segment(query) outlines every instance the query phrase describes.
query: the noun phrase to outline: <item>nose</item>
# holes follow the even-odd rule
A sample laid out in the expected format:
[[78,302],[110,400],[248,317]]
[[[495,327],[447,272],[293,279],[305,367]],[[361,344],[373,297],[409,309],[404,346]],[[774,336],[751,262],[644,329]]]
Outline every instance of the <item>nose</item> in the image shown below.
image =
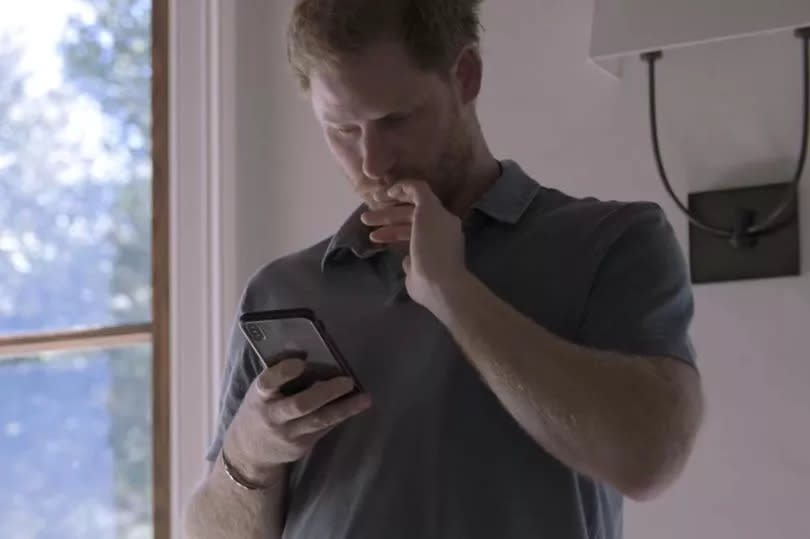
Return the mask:
[[386,140],[386,136],[377,127],[373,125],[364,130],[362,137],[363,171],[368,178],[375,180],[382,180],[391,173],[395,162],[395,153],[389,141]]

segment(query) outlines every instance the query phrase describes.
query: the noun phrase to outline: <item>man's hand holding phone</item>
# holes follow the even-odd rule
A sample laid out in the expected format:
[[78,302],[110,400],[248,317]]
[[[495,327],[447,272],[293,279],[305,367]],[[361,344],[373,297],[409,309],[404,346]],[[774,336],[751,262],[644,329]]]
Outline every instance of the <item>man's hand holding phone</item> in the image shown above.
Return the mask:
[[299,359],[287,359],[265,369],[255,380],[248,391],[226,434],[222,449],[228,460],[244,478],[255,484],[269,487],[283,479],[285,466],[304,457],[313,446],[330,431],[348,419],[368,409],[371,404],[370,396],[361,393],[348,396],[354,389],[354,381],[347,376],[317,382],[310,387],[294,395],[285,396],[280,389],[286,383],[296,379],[304,373],[307,364]]

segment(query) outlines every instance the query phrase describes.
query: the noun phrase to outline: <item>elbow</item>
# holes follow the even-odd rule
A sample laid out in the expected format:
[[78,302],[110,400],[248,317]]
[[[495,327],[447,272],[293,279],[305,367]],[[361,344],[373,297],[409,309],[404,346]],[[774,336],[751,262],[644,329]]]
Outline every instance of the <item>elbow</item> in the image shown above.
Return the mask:
[[659,496],[674,484],[682,474],[692,453],[697,433],[697,426],[687,429],[679,429],[677,436],[660,436],[656,442],[649,438],[635,451],[628,451],[619,468],[620,472],[614,484],[625,497],[637,502],[651,501]]
[[632,458],[624,460],[622,479],[616,482],[619,491],[628,498],[637,502],[643,502],[655,499],[673,485],[683,472],[692,453],[705,413],[704,395],[699,380],[694,376],[690,376],[689,383],[682,384],[677,398],[672,399],[680,406],[664,406],[655,424],[659,427],[649,432],[638,445],[638,450],[629,452]]
[[656,456],[647,450],[643,458],[628,462],[623,467],[623,471],[613,482],[614,486],[620,491],[622,495],[636,502],[644,502],[653,500],[659,496],[675,483],[685,467],[687,456],[686,452],[675,455],[671,453],[664,456]]
[[693,432],[675,441],[671,440],[658,444],[658,448],[646,447],[644,451],[637,452],[636,457],[625,463],[623,467],[623,472],[614,484],[625,497],[637,502],[651,501],[659,496],[674,484],[682,474],[690,457],[695,437]]
[[658,443],[648,444],[641,450],[634,453],[634,458],[625,461],[620,479],[615,484],[623,495],[637,502],[643,502],[655,499],[674,484],[682,474],[692,453],[698,429],[696,424],[694,428],[690,428],[681,432],[679,436],[662,440]]

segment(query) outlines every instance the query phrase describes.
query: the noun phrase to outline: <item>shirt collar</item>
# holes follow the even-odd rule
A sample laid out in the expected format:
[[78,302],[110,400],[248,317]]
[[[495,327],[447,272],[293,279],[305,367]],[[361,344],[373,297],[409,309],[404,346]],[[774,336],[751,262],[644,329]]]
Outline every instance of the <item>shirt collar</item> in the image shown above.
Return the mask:
[[[525,213],[537,195],[540,187],[533,179],[527,176],[516,162],[509,160],[501,161],[502,174],[489,190],[479,200],[472,208],[481,212],[498,221],[513,225],[517,223]],[[373,244],[369,238],[369,228],[361,222],[360,217],[367,208],[365,204],[355,210],[332,238],[322,259],[322,270],[335,257],[350,252],[357,258],[366,259],[386,250],[386,247]]]
[[500,177],[493,185],[473,207],[473,209],[480,211],[492,218],[508,224],[516,224],[526,212],[538,193],[540,187],[533,179],[526,175],[518,164],[510,160],[501,161],[502,173]]
[[358,258],[369,258],[385,250],[386,247],[373,244],[369,238],[370,229],[360,220],[361,214],[369,209],[364,203],[353,212],[330,241],[322,260],[322,269],[324,269],[330,260],[348,251]]

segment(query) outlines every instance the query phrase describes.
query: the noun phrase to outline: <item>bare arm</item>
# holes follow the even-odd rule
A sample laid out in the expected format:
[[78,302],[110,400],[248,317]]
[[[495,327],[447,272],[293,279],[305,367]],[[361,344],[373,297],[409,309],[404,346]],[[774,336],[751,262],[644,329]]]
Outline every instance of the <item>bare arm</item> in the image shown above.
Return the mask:
[[285,491],[285,472],[281,469],[279,480],[272,486],[263,490],[249,491],[241,488],[226,475],[222,461],[219,457],[212,466],[210,473],[194,494],[187,509],[185,524],[186,534],[189,539],[220,539],[238,537],[248,539],[275,539],[281,537],[284,523],[284,517],[282,510]]
[[261,373],[251,385],[225,435],[222,448],[235,473],[248,484],[262,487],[255,490],[247,490],[230,478],[226,472],[221,453],[216,460],[208,476],[195,493],[186,510],[186,534],[189,539],[278,538],[282,535],[285,517],[283,511],[288,464],[299,460],[326,434],[347,419],[370,407],[370,397],[359,394],[348,396],[355,386],[353,380],[343,377],[317,383],[300,393],[290,396],[281,395],[280,387],[304,373],[305,363],[296,359],[283,361]]
[[615,353],[587,349],[558,338],[496,296],[471,274],[440,290],[432,310],[449,329],[469,359],[508,411],[535,441],[568,466],[589,476],[611,483],[626,495],[635,499],[649,499],[678,477],[689,455],[702,418],[703,398],[699,376],[694,368],[676,359],[628,357]]
[[[586,348],[557,337],[495,295],[465,267],[465,237],[460,218],[448,211],[425,181],[404,180],[391,187],[386,195],[402,204],[368,211],[360,217],[372,229],[370,240],[383,245],[409,241],[409,253],[403,261],[409,296],[432,312],[447,327],[468,358],[509,413],[538,444],[574,470],[617,487],[624,495],[641,500],[656,495],[679,475],[691,451],[703,414],[703,396],[698,372],[691,366],[669,357],[634,357]],[[668,264],[683,264],[674,254],[678,245],[661,211],[646,207],[635,217],[635,235],[629,235],[630,223],[623,234],[625,255],[608,263],[607,255],[602,262],[602,287],[594,285],[592,294],[601,292],[600,302],[616,308],[623,298],[614,296],[617,285],[631,281],[657,297],[648,308],[660,310],[665,303],[675,301],[681,314],[645,327],[632,318],[644,314],[620,309],[598,313],[601,317],[626,316],[612,324],[602,324],[602,331],[664,331],[671,324],[674,331],[685,331],[683,320],[689,317],[688,302],[677,297],[686,273],[668,271]]]

